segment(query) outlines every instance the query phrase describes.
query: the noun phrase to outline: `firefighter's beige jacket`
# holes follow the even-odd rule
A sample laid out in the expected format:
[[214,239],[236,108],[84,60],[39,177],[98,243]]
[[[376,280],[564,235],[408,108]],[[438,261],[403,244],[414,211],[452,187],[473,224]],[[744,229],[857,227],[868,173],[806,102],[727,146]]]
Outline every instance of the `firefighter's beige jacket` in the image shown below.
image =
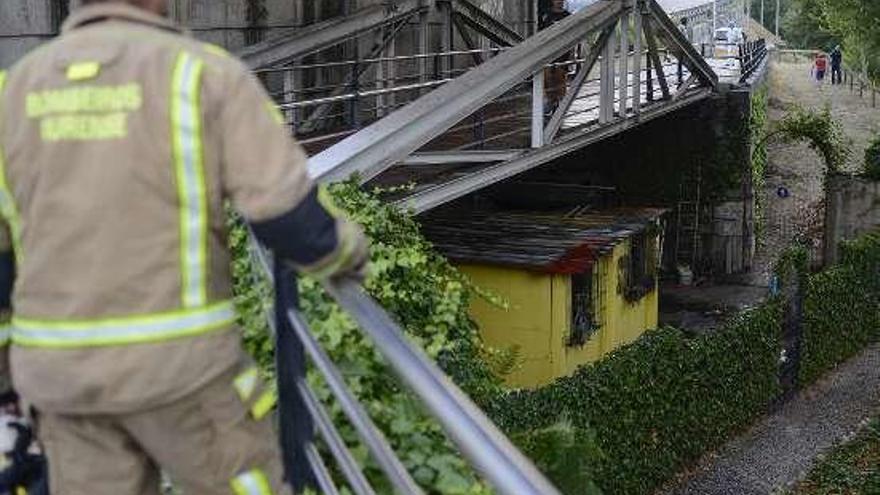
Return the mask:
[[289,135],[261,85],[240,62],[219,49],[185,36],[166,20],[117,2],[81,8],[65,23],[61,37],[33,52],[5,74],[0,101],[0,209],[7,224],[0,237],[0,250],[14,246],[17,264],[11,332],[11,367],[15,389],[40,409],[63,413],[125,412],[165,404],[186,395],[240,363],[241,351],[231,296],[230,255],[226,242],[224,203],[227,199],[252,222],[270,219],[294,208],[313,186],[307,177],[305,154]]

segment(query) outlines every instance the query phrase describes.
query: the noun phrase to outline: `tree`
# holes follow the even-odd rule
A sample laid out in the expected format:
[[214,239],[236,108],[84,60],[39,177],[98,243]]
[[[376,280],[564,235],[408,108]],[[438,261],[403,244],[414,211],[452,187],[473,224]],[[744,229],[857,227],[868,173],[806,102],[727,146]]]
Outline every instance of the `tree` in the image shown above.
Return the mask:
[[822,11],[817,0],[790,0],[782,20],[782,36],[791,46],[799,48],[830,50],[836,42],[833,35],[826,31],[820,22]]
[[848,63],[865,77],[876,76],[880,70],[880,3],[876,0],[815,0],[820,8],[819,20],[823,28],[843,41],[845,57]]

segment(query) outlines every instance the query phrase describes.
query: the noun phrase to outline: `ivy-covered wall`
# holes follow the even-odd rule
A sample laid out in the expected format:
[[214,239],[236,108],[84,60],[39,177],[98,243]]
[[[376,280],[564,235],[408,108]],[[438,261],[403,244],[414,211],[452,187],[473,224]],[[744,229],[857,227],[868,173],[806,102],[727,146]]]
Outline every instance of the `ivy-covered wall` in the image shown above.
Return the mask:
[[560,435],[558,423],[569,424],[569,437],[589,442],[586,458],[573,471],[567,463],[541,465],[560,487],[569,487],[566,493],[579,494],[577,480],[589,479],[604,494],[642,494],[650,492],[707,451],[720,445],[734,432],[748,424],[761,413],[778,392],[776,373],[780,344],[781,305],[777,299],[743,315],[715,334],[693,338],[674,328],[665,328],[650,332],[633,344],[613,353],[607,358],[539,390],[513,392],[491,405],[494,418],[532,455],[541,453],[535,449],[548,433]]
[[840,247],[840,263],[808,278],[804,314],[805,330],[800,379],[802,383],[810,383],[822,374],[860,351],[868,344],[880,340],[880,232],[874,232],[853,241],[844,241]]

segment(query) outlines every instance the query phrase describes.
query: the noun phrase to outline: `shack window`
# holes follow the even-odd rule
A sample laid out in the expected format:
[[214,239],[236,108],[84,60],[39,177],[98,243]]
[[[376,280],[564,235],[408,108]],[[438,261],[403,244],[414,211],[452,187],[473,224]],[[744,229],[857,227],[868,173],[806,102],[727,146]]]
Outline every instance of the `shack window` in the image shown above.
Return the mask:
[[625,299],[631,302],[638,301],[654,289],[656,284],[656,275],[658,260],[656,235],[647,232],[643,232],[633,236],[630,240],[630,252],[620,259],[619,270],[619,291],[624,295]]
[[568,346],[583,346],[599,328],[595,302],[597,294],[592,270],[589,269],[581,273],[573,274],[571,278],[572,309],[571,316],[571,322]]

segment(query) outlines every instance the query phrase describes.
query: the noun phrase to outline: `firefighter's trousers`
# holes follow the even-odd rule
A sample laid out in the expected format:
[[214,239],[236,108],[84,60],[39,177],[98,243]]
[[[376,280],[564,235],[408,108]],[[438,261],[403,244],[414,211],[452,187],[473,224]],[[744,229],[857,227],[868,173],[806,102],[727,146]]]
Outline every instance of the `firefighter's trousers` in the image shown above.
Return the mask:
[[255,420],[232,386],[234,375],[224,375],[196,393],[169,405],[134,414],[73,416],[41,413],[39,420],[39,434],[47,452],[49,463],[50,491],[52,495],[160,495],[160,469],[165,471],[185,495],[239,495],[290,494],[283,486],[278,442],[271,425],[271,415]]

